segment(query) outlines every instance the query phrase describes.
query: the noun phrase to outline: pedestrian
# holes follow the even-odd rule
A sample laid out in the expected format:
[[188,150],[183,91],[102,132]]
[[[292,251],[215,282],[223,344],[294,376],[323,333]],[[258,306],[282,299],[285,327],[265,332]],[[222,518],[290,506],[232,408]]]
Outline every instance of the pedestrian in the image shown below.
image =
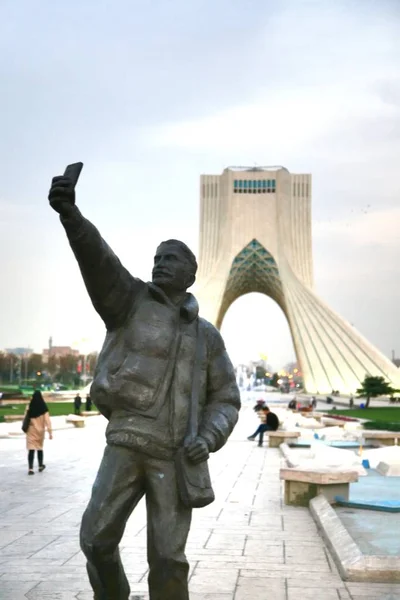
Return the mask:
[[87,394],[86,399],[85,410],[87,411],[91,411],[92,406],[92,402],[91,399],[90,394]]
[[263,445],[263,436],[266,431],[276,431],[279,426],[279,420],[276,414],[271,412],[267,406],[264,406],[262,410],[265,416],[265,423],[261,423],[253,435],[249,436],[247,440],[255,440],[258,435],[259,437],[258,447]]
[[80,415],[80,411],[82,402],[79,392],[78,393],[76,397],[75,396],[74,403],[75,415]]
[[26,441],[28,453],[28,475],[34,475],[33,467],[35,451],[37,451],[38,461],[39,467],[38,471],[41,472],[47,467],[43,462],[43,447],[46,428],[49,434],[49,440],[53,439],[51,421],[47,405],[44,400],[40,391],[36,390],[33,394],[31,401],[25,412],[28,413],[29,421],[29,425],[26,434]]

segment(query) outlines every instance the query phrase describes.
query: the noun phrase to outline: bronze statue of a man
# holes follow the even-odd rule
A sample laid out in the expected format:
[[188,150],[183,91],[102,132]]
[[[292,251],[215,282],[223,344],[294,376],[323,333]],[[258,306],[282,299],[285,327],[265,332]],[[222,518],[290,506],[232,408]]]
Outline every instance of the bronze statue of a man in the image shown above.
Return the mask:
[[[52,208],[59,213],[94,307],[104,322],[107,330],[105,341],[97,363],[91,394],[95,404],[108,421],[106,433],[107,443],[104,454],[81,525],[81,547],[87,559],[88,575],[96,600],[129,600],[130,589],[121,561],[118,547],[130,514],[145,494],[147,510],[148,580],[151,600],[188,600],[188,566],[185,549],[191,521],[192,508],[179,491],[176,456],[183,451],[194,475],[207,465],[208,453],[218,451],[226,442],[237,421],[241,402],[234,371],[219,333],[210,323],[199,317],[197,300],[187,290],[195,281],[197,265],[195,256],[183,242],[171,240],[161,243],[156,252],[151,283],[145,283],[128,272],[92,224],[82,216],[75,204],[74,186],[68,176],[53,177],[49,198]],[[195,418],[196,435],[187,436],[189,418]],[[189,414],[194,395],[198,397],[195,414]],[[198,375],[195,384],[193,371]]]

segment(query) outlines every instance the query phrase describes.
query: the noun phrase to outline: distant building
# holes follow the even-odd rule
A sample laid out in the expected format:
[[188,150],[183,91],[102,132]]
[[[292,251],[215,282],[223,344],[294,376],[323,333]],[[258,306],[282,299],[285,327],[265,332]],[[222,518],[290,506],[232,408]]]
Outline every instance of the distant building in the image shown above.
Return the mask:
[[30,348],[16,347],[18,348],[9,348],[5,349],[6,354],[11,354],[19,356],[24,357],[31,355],[34,351]]
[[79,350],[74,349],[69,346],[51,346],[51,348],[43,349],[42,355],[43,363],[48,364],[49,358],[53,357],[58,358],[64,357],[70,355],[77,357],[79,357],[80,353]]
[[42,358],[44,364],[48,363],[49,358],[53,357],[57,359],[70,355],[74,356],[78,358],[80,354],[79,350],[74,349],[69,346],[53,346],[53,339],[51,335],[49,339],[49,344],[48,348],[44,349],[42,353]]

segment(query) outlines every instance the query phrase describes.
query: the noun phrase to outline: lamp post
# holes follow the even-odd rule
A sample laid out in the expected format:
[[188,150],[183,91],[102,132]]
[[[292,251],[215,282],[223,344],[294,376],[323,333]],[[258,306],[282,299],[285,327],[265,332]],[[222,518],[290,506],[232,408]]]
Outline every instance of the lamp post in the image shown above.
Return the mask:
[[79,348],[79,351],[83,358],[83,362],[82,367],[81,376],[80,378],[83,385],[85,386],[87,379],[87,358],[89,351],[89,346],[90,340],[86,338],[81,338],[78,343],[73,344],[75,347]]
[[82,378],[84,385],[86,384],[87,374],[86,375],[86,370],[87,356],[86,351],[83,356],[83,373]]
[[21,386],[22,380],[22,357],[20,354],[19,358],[19,362],[18,377],[18,385]]
[[27,352],[24,357],[25,358],[24,365],[24,372],[25,376],[24,377],[26,386],[28,382],[28,367],[29,355]]

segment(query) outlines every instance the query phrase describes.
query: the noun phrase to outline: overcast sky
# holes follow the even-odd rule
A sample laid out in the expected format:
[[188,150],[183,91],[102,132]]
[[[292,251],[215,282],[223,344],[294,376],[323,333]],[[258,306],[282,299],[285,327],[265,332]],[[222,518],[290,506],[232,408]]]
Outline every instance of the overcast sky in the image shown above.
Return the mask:
[[[86,337],[90,348],[100,347],[105,329],[90,303],[57,215],[46,204],[51,177],[62,172],[68,163],[82,160],[85,164],[78,187],[77,202],[83,213],[95,224],[132,273],[148,281],[155,247],[160,240],[178,236],[198,251],[199,174],[221,172],[228,164],[283,164],[292,172],[310,172],[313,176],[313,240],[316,292],[387,355],[395,348],[400,356],[400,3],[396,0],[280,0],[154,0],[148,3],[131,0],[2,0],[0,7],[0,249],[1,255],[0,348],[17,346],[46,347],[51,334],[55,345],[68,345]],[[252,295],[238,299],[227,314],[222,330],[235,363],[265,353],[276,368],[294,356],[287,324],[278,307],[268,298]]]

